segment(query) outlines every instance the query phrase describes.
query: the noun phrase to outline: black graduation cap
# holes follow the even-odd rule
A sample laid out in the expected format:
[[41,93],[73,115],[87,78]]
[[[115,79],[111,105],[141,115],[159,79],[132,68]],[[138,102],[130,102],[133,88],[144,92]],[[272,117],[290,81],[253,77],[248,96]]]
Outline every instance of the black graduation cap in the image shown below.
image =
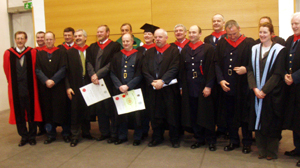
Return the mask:
[[146,23],[139,29],[143,29],[145,33],[146,32],[151,32],[153,35],[155,31],[156,30],[160,28],[151,24]]

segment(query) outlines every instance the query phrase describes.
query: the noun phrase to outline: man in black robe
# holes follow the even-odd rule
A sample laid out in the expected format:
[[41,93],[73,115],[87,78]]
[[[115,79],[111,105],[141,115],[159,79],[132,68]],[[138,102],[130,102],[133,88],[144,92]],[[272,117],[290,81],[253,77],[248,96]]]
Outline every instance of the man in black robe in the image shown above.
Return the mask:
[[[120,51],[121,46],[117,43],[112,41],[108,38],[110,33],[109,27],[106,25],[100,25],[97,30],[97,35],[98,41],[90,45],[89,50],[87,50],[86,60],[87,62],[87,72],[91,79],[91,82],[98,85],[99,83],[99,79],[103,78],[108,90],[112,95],[113,91],[113,84],[109,74],[110,70],[110,63],[112,59],[114,54]],[[97,112],[99,128],[101,135],[97,140],[100,141],[109,138],[107,142],[112,144],[118,140],[117,135],[117,131],[116,120],[117,114],[115,106],[112,97],[96,104],[91,107],[96,108]]]
[[145,79],[146,79],[146,87],[148,87],[149,93],[146,95],[150,105],[146,107],[150,113],[151,124],[153,131],[152,139],[147,146],[151,147],[156,146],[163,142],[163,136],[165,128],[166,122],[169,126],[169,131],[170,139],[172,143],[172,147],[176,148],[180,147],[179,138],[178,128],[180,124],[180,105],[179,107],[180,101],[179,96],[180,98],[179,88],[177,83],[167,86],[163,87],[164,84],[168,84],[178,76],[179,66],[179,51],[178,49],[167,44],[167,40],[168,36],[166,31],[162,29],[157,29],[154,34],[156,42],[156,46],[146,51],[142,67],[142,71]]
[[82,138],[93,140],[94,139],[89,132],[90,128],[89,113],[88,108],[84,100],[80,91],[80,87],[81,87],[90,83],[90,78],[87,73],[86,68],[86,52],[88,48],[88,45],[86,45],[87,35],[86,31],[82,29],[78,29],[75,33],[75,43],[73,47],[67,51],[67,66],[66,85],[67,95],[71,102],[71,128],[72,136],[70,146],[73,147],[77,145],[79,136],[82,129]]
[[[286,43],[287,55],[285,61],[285,67],[286,73],[284,78],[287,85],[286,95],[285,97],[287,98],[286,103],[285,119],[284,126],[285,129],[289,129],[293,131],[293,137],[295,149],[291,151],[287,151],[283,154],[290,156],[300,156],[300,123],[299,125],[300,117],[300,61],[300,47],[299,43],[300,35],[300,13],[298,12],[293,15],[291,22],[294,34],[287,39]],[[297,163],[297,166],[300,167],[300,159]]]
[[186,37],[187,31],[186,27],[182,24],[178,24],[176,25],[175,25],[174,29],[174,33],[176,40],[175,42],[170,44],[171,46],[176,47],[178,48],[180,52],[181,52],[181,51],[189,42],[189,41]]
[[[127,33],[132,34],[132,27],[130,23],[125,23],[123,24],[122,24],[120,28],[122,36],[118,39],[117,39],[116,43],[117,42],[121,45],[121,49],[123,49],[122,38],[123,35]],[[143,46],[143,42],[138,38],[133,36],[134,37],[134,41],[133,48],[136,49],[141,46]]]
[[180,82],[182,90],[181,89],[182,99],[182,111],[181,115],[182,121],[182,125],[185,127],[192,127],[194,134],[194,136],[198,141],[191,146],[192,149],[198,148],[206,143],[205,142],[206,140],[209,145],[209,151],[215,151],[216,149],[215,124],[214,120],[213,100],[211,94],[211,90],[214,84],[215,75],[213,58],[214,54],[214,49],[212,45],[208,44],[204,44],[200,41],[201,33],[201,28],[196,25],[190,27],[189,31],[189,35],[190,43],[186,46],[184,48],[181,53],[180,66]]
[[46,32],[45,37],[46,47],[41,51],[37,52],[36,70],[35,68],[36,74],[39,80],[38,84],[39,88],[39,97],[44,120],[48,138],[44,142],[44,144],[49,144],[56,140],[56,126],[61,125],[63,129],[62,135],[65,142],[70,142],[70,130],[68,122],[68,115],[66,109],[66,103],[67,97],[65,87],[66,61],[66,55],[65,50],[62,50],[54,46],[55,40],[55,35],[51,32]]
[[219,41],[217,46],[215,60],[216,61],[215,66],[217,81],[222,87],[223,91],[219,93],[220,98],[219,111],[218,115],[220,115],[219,119],[218,124],[222,126],[226,126],[228,128],[230,139],[230,144],[224,147],[224,151],[230,151],[240,146],[240,141],[238,133],[239,127],[242,127],[243,141],[242,140],[243,146],[242,153],[248,153],[251,151],[252,139],[252,132],[248,130],[248,121],[247,121],[249,114],[249,89],[247,81],[247,71],[246,67],[248,66],[249,60],[251,53],[251,48],[255,42],[252,38],[248,38],[240,34],[240,28],[238,24],[235,20],[231,20],[225,23],[225,29],[227,33],[227,36]]
[[63,32],[63,36],[65,41],[60,45],[56,46],[59,47],[61,49],[70,50],[68,49],[72,48],[75,43],[74,42],[74,35],[75,31],[72,27],[68,27],[66,28],[65,28]]

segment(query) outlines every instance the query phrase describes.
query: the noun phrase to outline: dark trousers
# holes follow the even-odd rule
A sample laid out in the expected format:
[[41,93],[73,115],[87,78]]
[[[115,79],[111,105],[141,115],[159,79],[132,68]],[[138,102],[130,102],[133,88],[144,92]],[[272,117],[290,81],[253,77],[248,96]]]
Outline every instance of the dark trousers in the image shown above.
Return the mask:
[[210,130],[197,124],[198,105],[198,97],[191,97],[190,95],[189,99],[190,107],[190,113],[192,126],[194,134],[194,136],[197,140],[199,142],[205,142],[205,140],[210,144],[215,144],[216,142],[216,138],[215,131]]
[[118,133],[118,129],[116,125],[116,119],[115,121],[114,117],[110,117],[103,112],[100,112],[98,109],[97,113],[99,129],[101,133],[102,136],[110,136],[114,138],[117,138],[118,136],[117,131]]
[[149,125],[150,121],[149,117],[145,117],[143,121],[142,122],[142,134],[148,134],[150,127]]
[[[18,134],[22,137],[22,141],[23,140],[35,139],[37,129],[36,122],[34,122],[34,114],[33,107],[30,106],[30,102],[29,97],[25,96],[26,97],[21,97],[19,98],[20,104],[20,110],[16,110],[15,108],[15,113],[16,123]],[[26,119],[24,119],[27,118],[28,120],[29,131],[27,128],[26,123]],[[27,114],[26,118],[25,116],[25,109],[27,113]]]
[[[119,126],[119,130],[118,137],[120,139],[127,139],[128,129],[128,124],[127,122],[123,122],[125,123],[121,123]],[[134,125],[134,132],[133,137],[134,135],[134,140],[141,140],[142,134],[143,134],[143,130],[142,127],[137,127],[136,122]]]
[[45,122],[37,122],[37,127],[38,127],[40,132],[45,132],[46,131],[45,128]]
[[[226,96],[226,118],[227,126],[230,138],[230,143],[237,144],[241,143],[240,142],[239,134],[238,133],[239,127],[234,125],[236,125],[233,121],[235,114],[235,96]],[[243,145],[252,145],[252,131],[249,131],[248,127],[248,123],[242,122],[241,121],[240,125],[242,129],[243,140],[242,141]]]
[[268,157],[277,158],[278,149],[279,145],[279,138],[273,138],[263,135],[262,135],[260,131],[255,131],[256,140],[256,144],[258,149],[258,152],[260,156]]
[[[162,141],[164,140],[164,136],[165,126],[167,124],[163,123],[159,124],[155,123],[152,125],[153,132],[152,137],[153,140],[158,141]],[[179,131],[177,127],[176,129],[176,127],[169,124],[169,131],[170,141],[173,142],[178,142],[179,140]],[[157,127],[153,127],[153,125],[154,125]],[[153,121],[151,122],[155,122],[157,121]],[[158,120],[160,120],[159,118]]]
[[[56,138],[57,133],[56,129],[58,125],[59,124],[53,123],[47,123],[46,125],[45,123],[45,128],[47,132],[47,137],[52,138]],[[69,136],[71,135],[70,126],[69,124],[62,124],[61,126],[63,130],[61,134],[63,135],[61,136]]]
[[84,136],[86,135],[90,135],[90,121],[88,120],[83,119],[79,122],[81,123],[76,124],[72,124],[71,127],[72,139],[79,139],[80,132],[82,131],[82,135]]
[[293,130],[293,140],[295,148],[296,153],[300,154],[300,132],[296,131]]

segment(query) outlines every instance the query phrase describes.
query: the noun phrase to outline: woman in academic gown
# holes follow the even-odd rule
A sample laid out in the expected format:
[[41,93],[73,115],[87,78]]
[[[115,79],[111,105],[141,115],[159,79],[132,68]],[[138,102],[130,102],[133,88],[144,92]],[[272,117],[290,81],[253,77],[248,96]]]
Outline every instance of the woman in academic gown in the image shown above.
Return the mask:
[[273,25],[269,23],[263,23],[260,27],[259,36],[262,43],[252,46],[252,54],[249,66],[248,67],[248,81],[250,89],[253,90],[251,97],[251,104],[249,120],[249,126],[250,130],[255,130],[256,142],[259,153],[258,159],[266,158],[269,160],[276,159],[278,150],[279,140],[281,136],[283,112],[284,93],[283,91],[284,61],[286,50],[281,44],[275,44],[272,40],[272,35],[274,32]]

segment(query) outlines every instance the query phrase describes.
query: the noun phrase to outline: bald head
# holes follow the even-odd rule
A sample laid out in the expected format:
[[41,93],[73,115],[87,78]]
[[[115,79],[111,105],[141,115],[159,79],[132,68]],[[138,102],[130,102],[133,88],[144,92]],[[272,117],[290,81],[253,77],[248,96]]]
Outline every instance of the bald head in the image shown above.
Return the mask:
[[156,45],[159,47],[163,47],[167,42],[168,37],[167,32],[163,29],[157,29],[154,34],[155,42],[156,40]]
[[218,14],[217,14],[213,16],[212,20],[212,24],[214,31],[218,33],[224,30],[225,20],[223,16],[224,15]]

